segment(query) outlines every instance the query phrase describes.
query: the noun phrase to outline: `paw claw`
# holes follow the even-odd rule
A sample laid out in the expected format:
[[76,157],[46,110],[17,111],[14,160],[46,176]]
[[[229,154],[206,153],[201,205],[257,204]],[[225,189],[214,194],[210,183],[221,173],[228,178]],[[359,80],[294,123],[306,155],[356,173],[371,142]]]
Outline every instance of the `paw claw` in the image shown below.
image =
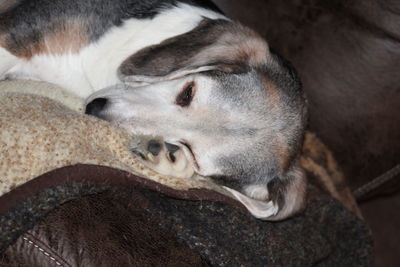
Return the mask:
[[176,159],[176,158],[173,153],[169,152],[167,154],[167,158],[170,162],[175,163]]
[[151,153],[147,153],[146,158],[152,163],[157,163],[156,157],[154,157],[158,155],[155,155],[150,152]]

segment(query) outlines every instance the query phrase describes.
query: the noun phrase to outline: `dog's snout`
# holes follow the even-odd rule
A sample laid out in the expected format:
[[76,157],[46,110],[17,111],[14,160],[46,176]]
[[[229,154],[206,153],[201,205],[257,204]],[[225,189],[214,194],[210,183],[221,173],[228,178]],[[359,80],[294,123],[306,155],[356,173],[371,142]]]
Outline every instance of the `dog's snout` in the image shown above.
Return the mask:
[[92,115],[98,117],[100,117],[100,114],[106,105],[108,101],[106,98],[96,98],[86,105],[85,114]]

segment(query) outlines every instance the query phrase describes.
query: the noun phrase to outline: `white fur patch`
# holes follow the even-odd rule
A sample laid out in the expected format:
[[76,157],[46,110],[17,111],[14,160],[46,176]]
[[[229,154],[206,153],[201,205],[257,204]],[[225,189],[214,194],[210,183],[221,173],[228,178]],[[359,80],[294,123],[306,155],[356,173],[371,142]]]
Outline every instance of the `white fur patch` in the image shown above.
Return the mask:
[[244,191],[246,195],[254,199],[261,200],[267,200],[269,196],[269,192],[267,186],[265,185],[249,185],[251,186],[247,186]]
[[195,28],[204,17],[212,19],[227,19],[224,16],[209,10],[180,3],[177,7],[167,9],[152,19],[128,19],[122,26],[112,28],[100,39],[84,48],[78,53],[64,54],[60,55],[52,54],[43,54],[32,57],[30,61],[22,60],[15,61],[5,49],[0,49],[0,59],[4,56],[6,61],[0,60],[0,77],[5,72],[12,75],[50,82],[65,88],[75,95],[85,98],[97,90],[120,83],[117,71],[122,62],[142,48],[159,43],[171,37],[185,33]]
[[20,60],[20,59],[16,57],[3,48],[1,46],[0,49],[0,79],[4,79],[7,74],[11,68],[17,64]]
[[259,219],[265,220],[269,220],[269,219],[277,214],[279,210],[279,207],[272,201],[261,201],[250,198],[233,189],[223,186],[223,188],[232,194],[234,198],[235,198],[242,203],[253,216]]

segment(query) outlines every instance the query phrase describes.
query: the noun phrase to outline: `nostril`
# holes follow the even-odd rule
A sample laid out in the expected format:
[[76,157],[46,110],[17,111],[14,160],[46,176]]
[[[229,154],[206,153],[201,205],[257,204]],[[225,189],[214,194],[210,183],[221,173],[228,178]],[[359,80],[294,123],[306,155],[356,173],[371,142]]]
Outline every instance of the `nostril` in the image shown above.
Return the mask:
[[94,116],[99,117],[100,113],[103,109],[107,103],[109,101],[105,98],[96,98],[86,105],[85,114],[93,115]]

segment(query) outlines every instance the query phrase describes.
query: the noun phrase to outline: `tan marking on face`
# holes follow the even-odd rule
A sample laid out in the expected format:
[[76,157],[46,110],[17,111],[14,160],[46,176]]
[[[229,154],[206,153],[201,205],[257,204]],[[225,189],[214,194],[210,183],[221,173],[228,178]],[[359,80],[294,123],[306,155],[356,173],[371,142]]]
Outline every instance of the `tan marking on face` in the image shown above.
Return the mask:
[[280,166],[282,171],[287,171],[290,166],[290,157],[289,150],[287,145],[284,141],[283,138],[278,138],[278,140],[276,146],[276,153],[278,160]]
[[[267,97],[268,107],[269,113],[274,114],[279,117],[279,114],[281,114],[284,103],[281,99],[280,91],[279,90],[274,83],[273,83],[264,75],[260,75],[264,84],[265,88],[267,92]],[[286,171],[290,167],[290,163],[291,159],[288,147],[283,137],[278,135],[276,143],[276,154],[278,157],[278,161],[282,171]]]
[[260,73],[259,75],[261,78],[267,93],[267,100],[269,111],[274,114],[280,114],[282,110],[282,108],[284,104],[282,100],[281,93],[280,91],[274,83],[264,74]]

